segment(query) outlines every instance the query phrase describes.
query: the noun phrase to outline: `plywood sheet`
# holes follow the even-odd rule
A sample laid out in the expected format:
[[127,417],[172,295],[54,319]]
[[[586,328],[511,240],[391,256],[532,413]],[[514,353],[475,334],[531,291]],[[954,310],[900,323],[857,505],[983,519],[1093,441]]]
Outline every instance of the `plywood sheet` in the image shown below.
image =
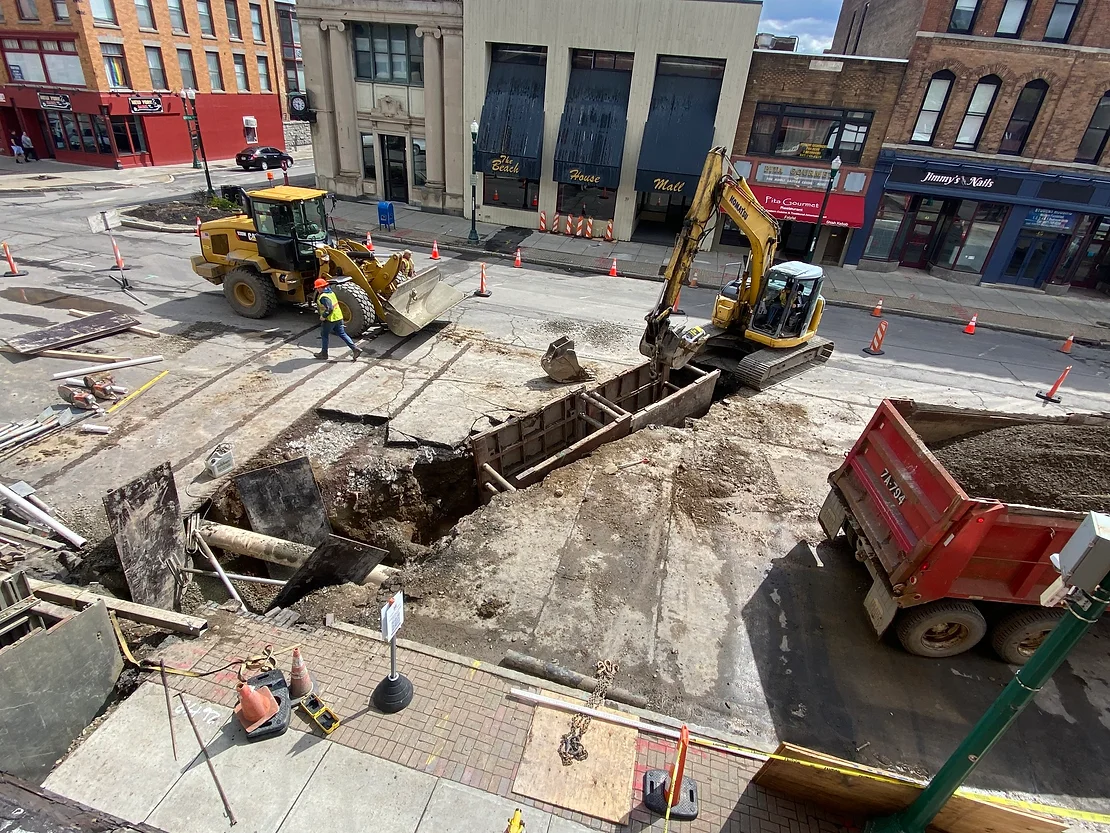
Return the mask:
[[83,318],[66,322],[7,339],[10,348],[21,354],[30,354],[49,349],[58,349],[82,343],[125,330],[139,324],[138,320],[126,314],[108,311],[99,313]]
[[537,706],[513,789],[517,794],[616,823],[625,823],[632,805],[633,783],[638,731],[634,729],[594,720],[582,739],[588,754],[587,760],[563,766],[557,751],[561,737],[569,731],[572,714]]
[[168,461],[118,489],[108,492],[103,501],[109,525],[115,539],[122,566],[133,600],[141,604],[170,609],[174,608],[176,584],[174,573],[184,562],[183,532],[179,500],[172,471]]
[[270,608],[286,608],[316,589],[346,582],[361,584],[366,580],[370,573],[387,555],[387,551],[367,544],[331,534],[324,543],[316,548],[290,578],[271,603]]
[[307,457],[303,457],[238,475],[234,479],[252,531],[316,547],[326,542],[331,530],[320,492]]
[[[884,815],[904,809],[916,798],[922,787],[897,776],[803,748],[784,743],[779,746],[775,756],[764,763],[754,780],[760,786],[821,807],[858,817]],[[1048,818],[957,795],[951,798],[929,828],[946,833],[1062,833],[1068,826]]]

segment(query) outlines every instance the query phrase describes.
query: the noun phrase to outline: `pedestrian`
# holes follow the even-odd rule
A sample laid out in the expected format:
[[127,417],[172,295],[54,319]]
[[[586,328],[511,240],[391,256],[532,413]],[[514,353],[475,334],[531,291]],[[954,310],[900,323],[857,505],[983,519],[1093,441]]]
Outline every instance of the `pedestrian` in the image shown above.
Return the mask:
[[343,314],[338,299],[325,278],[321,277],[315,280],[314,287],[317,291],[316,302],[321,324],[321,352],[314,354],[315,359],[328,360],[329,335],[334,331],[351,350],[351,361],[357,360],[362,352],[347,333],[344,326]]
[[15,137],[11,141],[11,151],[16,163],[20,163],[24,162],[24,150],[22,146]]
[[26,131],[23,131],[21,138],[21,144],[24,150],[25,156],[27,161],[37,161],[39,158],[34,148],[32,139],[29,136]]

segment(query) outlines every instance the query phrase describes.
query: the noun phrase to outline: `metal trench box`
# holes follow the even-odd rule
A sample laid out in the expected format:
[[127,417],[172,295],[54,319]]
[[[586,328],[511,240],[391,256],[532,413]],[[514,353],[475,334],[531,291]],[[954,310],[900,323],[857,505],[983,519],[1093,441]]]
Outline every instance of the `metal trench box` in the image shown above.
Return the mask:
[[472,437],[471,442],[480,494],[485,501],[493,494],[529,486],[540,481],[550,472],[586,456],[604,444],[624,437],[648,425],[681,425],[687,417],[700,417],[708,411],[720,370],[707,372],[691,366],[653,376],[650,363],[645,363],[591,387],[580,387],[536,410],[511,419]]

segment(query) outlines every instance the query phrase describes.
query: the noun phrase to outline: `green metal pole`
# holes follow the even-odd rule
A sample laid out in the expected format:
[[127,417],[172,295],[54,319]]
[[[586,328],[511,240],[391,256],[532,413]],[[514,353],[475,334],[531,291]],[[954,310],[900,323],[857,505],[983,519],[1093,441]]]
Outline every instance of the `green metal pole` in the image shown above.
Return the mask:
[[1063,662],[1073,648],[1099,618],[1110,603],[1110,582],[1107,577],[1090,595],[1078,593],[1068,598],[1067,612],[1026,664],[1019,671],[980,720],[913,803],[905,810],[893,815],[869,821],[864,828],[865,833],[925,833],[927,827],[956,791]]

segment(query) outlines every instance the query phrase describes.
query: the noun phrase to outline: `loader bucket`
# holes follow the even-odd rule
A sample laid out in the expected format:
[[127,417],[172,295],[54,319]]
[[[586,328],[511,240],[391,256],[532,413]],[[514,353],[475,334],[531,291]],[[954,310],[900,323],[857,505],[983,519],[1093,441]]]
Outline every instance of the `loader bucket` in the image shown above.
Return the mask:
[[464,300],[465,296],[461,291],[441,280],[438,266],[433,266],[412,279],[400,284],[388,299],[383,299],[382,303],[385,315],[385,324],[393,334],[403,337],[415,333]]
[[574,341],[567,336],[563,336],[551,343],[541,360],[541,366],[548,376],[558,382],[567,382],[584,381],[592,379],[593,375],[579,364],[574,347]]

